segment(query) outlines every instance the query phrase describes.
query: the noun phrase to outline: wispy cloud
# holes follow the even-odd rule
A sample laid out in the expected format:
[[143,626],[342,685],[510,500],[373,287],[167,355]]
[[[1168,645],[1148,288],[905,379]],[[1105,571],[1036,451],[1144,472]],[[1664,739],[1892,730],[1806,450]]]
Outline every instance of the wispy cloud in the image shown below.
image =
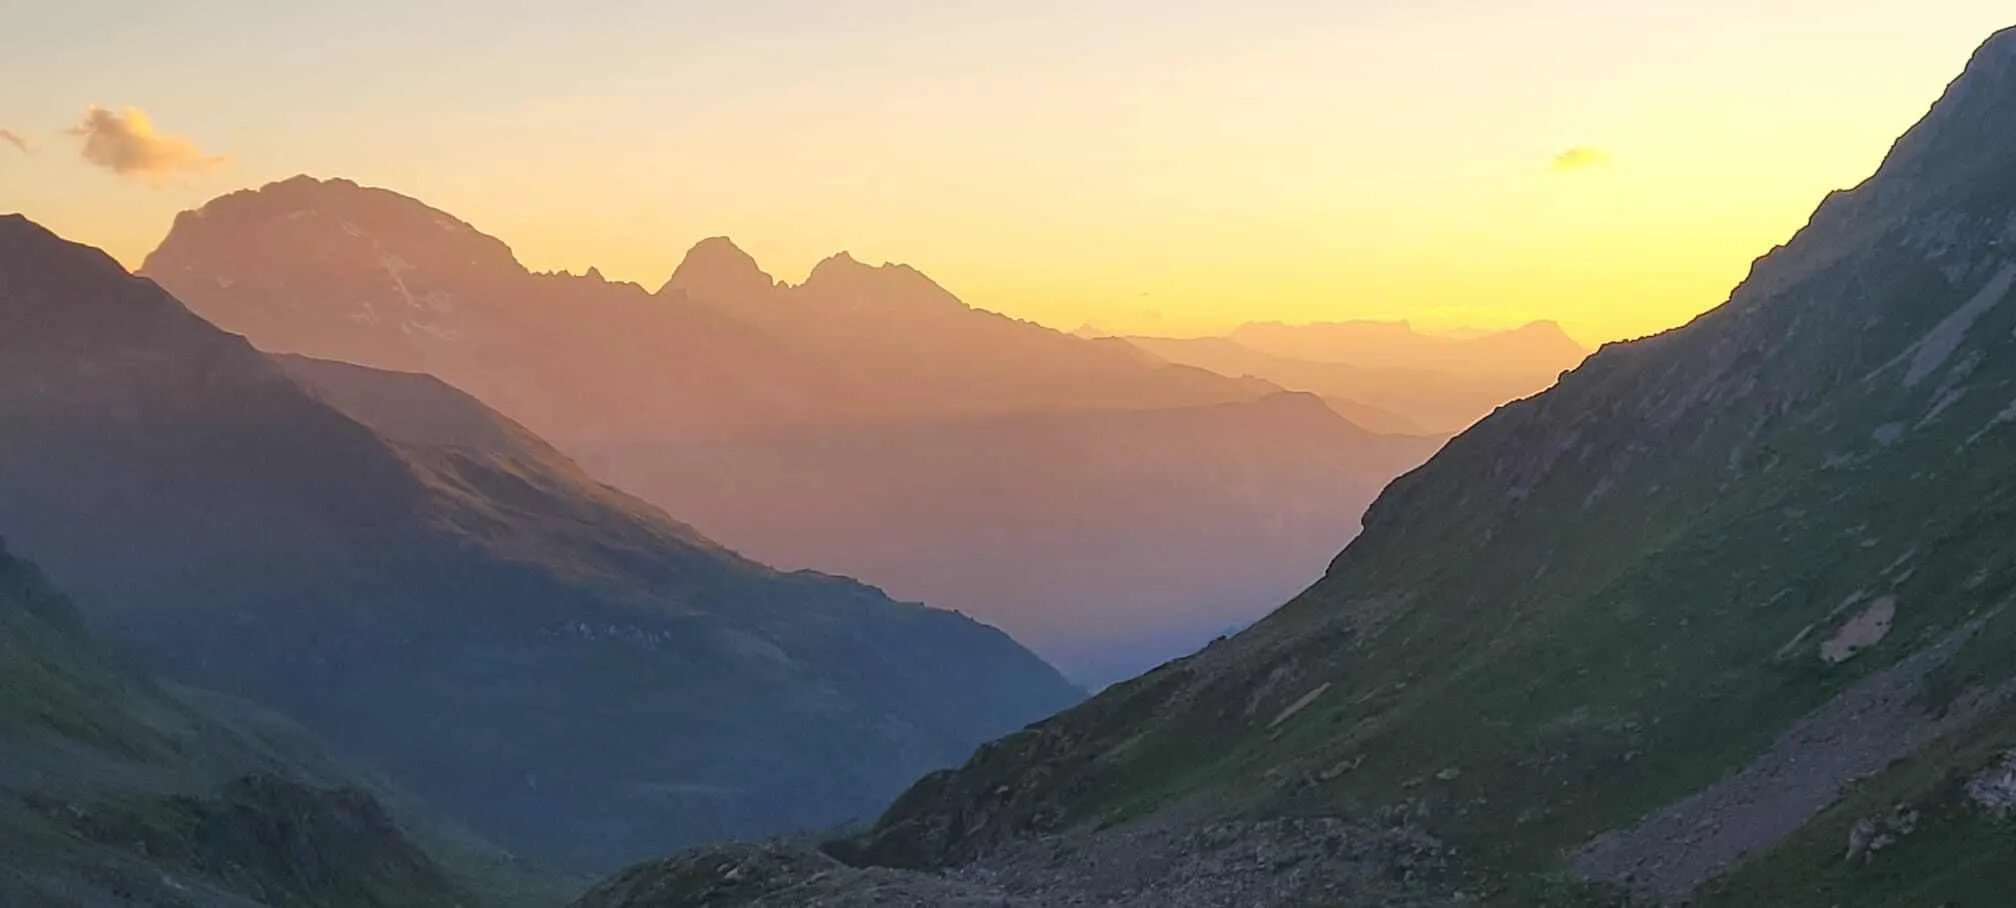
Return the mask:
[[1602,149],[1586,146],[1578,146],[1564,151],[1555,156],[1549,168],[1552,173],[1574,173],[1588,170],[1606,165],[1611,161],[1610,155]]
[[32,147],[28,140],[20,134],[8,129],[0,129],[0,141],[11,145],[23,153],[32,153]]
[[68,134],[82,140],[81,156],[87,161],[121,175],[156,183],[174,175],[206,172],[230,162],[228,156],[207,154],[187,138],[159,131],[145,111],[130,107],[119,113],[92,105],[79,122],[68,130]]

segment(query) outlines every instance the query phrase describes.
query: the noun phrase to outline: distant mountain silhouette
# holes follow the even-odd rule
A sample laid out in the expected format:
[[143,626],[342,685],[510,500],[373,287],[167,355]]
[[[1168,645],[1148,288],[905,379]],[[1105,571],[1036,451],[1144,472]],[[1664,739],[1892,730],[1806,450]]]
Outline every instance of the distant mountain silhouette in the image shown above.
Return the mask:
[[1228,626],[1299,590],[1357,530],[1359,510],[1385,482],[1433,453],[1438,439],[1375,436],[1338,418],[1314,395],[1283,393],[1251,402],[1143,410],[1050,410],[1014,415],[820,428],[635,453],[634,487],[681,501],[683,513],[726,539],[760,539],[770,556],[789,564],[825,564],[887,581],[903,595],[1010,620],[1025,640],[1092,683],[1126,677],[1208,640]]
[[1129,337],[1125,340],[1168,361],[1196,366],[1226,375],[1249,376],[1326,397],[1340,413],[1369,428],[1392,433],[1446,433],[1460,431],[1508,401],[1532,395],[1553,384],[1560,373],[1580,363],[1589,353],[1549,321],[1510,331],[1455,337],[1419,333],[1403,322],[1346,322],[1305,325],[1258,323],[1242,326],[1226,337],[1189,339]]
[[1407,322],[1352,321],[1293,325],[1275,322],[1249,323],[1233,330],[1228,338],[1242,345],[1268,354],[1312,361],[1350,364],[1369,369],[1432,371],[1468,377],[1538,377],[1550,379],[1580,363],[1591,352],[1570,338],[1555,321],[1537,321],[1513,330],[1450,336],[1417,331]]
[[1168,362],[1123,342],[1086,340],[967,305],[915,269],[831,256],[798,285],[780,283],[723,237],[697,243],[656,293],[595,278],[530,274],[498,242],[417,201],[350,183],[299,178],[220,198],[182,217],[143,270],[207,317],[269,350],[435,375],[527,425],[601,478],[668,508],[724,544],[770,563],[857,575],[898,595],[958,609],[1004,627],[1096,685],[1195,647],[1316,575],[1381,485],[1428,455],[1433,440],[1374,437],[1325,407],[1281,404],[1281,385]]
[[[778,573],[719,546],[655,508],[596,482],[527,430],[433,378],[286,358],[277,362],[193,315],[160,288],[17,217],[0,219],[0,495],[0,530],[76,593],[93,621],[163,674],[273,704],[505,845],[597,864],[707,839],[782,832],[854,817],[922,770],[959,759],[978,741],[1070,703],[1078,694],[1050,668],[1000,632],[949,612],[893,602],[878,591],[838,577]],[[443,222],[427,224],[476,261],[498,251]]]

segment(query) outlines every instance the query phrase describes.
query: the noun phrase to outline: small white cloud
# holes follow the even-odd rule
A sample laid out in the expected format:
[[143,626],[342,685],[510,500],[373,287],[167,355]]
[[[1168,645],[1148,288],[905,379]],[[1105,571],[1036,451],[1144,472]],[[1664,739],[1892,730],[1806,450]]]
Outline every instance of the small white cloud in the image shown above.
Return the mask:
[[206,154],[187,138],[159,131],[145,111],[130,107],[119,113],[93,106],[88,108],[80,122],[68,130],[68,134],[82,140],[81,155],[86,161],[120,175],[158,182],[176,174],[202,173],[229,163],[228,156]]

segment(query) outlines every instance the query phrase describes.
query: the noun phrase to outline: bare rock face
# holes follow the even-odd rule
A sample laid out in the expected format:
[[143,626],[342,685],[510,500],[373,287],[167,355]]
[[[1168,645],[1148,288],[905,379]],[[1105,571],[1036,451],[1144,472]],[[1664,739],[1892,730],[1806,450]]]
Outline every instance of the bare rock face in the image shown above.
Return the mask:
[[2016,752],[2004,757],[2002,762],[1972,777],[1966,785],[1966,792],[1972,802],[1998,820],[2005,820],[2016,814]]
[[1916,831],[1920,818],[1920,812],[1901,804],[1888,814],[1859,820],[1851,829],[1846,857],[1849,861],[1866,863],[1874,859],[1876,854],[1896,844]]
[[1845,623],[1835,635],[1820,646],[1821,658],[1829,663],[1841,663],[1882,642],[1889,634],[1896,618],[1897,599],[1894,595],[1879,599]]

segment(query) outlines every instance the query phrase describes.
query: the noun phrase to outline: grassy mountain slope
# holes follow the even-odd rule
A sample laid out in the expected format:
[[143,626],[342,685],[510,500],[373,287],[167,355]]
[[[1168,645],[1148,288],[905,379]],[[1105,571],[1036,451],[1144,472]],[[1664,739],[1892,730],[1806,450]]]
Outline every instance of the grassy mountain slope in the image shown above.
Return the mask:
[[0,222],[0,530],[75,592],[92,620],[161,674],[274,705],[487,836],[529,853],[599,866],[707,839],[821,826],[865,813],[920,772],[958,761],[978,742],[1071,702],[1079,693],[1005,634],[952,613],[898,602],[841,577],[778,573],[718,547],[656,509],[594,482],[526,431],[431,378],[275,361],[193,316],[157,287],[16,217]]
[[[2016,128],[2016,30],[1997,35],[1868,183],[1829,197],[1794,241],[1761,260],[1727,305],[1668,335],[1606,347],[1549,392],[1498,411],[1386,491],[1322,582],[1249,631],[986,748],[961,771],[928,777],[897,803],[860,847],[872,863],[934,867],[979,861],[1017,839],[1183,809],[1235,815],[1404,815],[1452,848],[1444,885],[1508,905],[1701,895],[1723,904],[1890,905],[2001,891],[2013,841],[1982,795],[2008,742],[2016,584]],[[1887,819],[1896,804],[1919,815],[1914,831],[1848,861],[1849,833],[1914,826]]]
[[243,705],[161,687],[119,668],[82,633],[82,620],[33,568],[0,551],[0,855],[0,902],[11,905],[340,906],[438,906],[487,904],[472,887],[415,845],[368,788],[317,751],[304,735]]

